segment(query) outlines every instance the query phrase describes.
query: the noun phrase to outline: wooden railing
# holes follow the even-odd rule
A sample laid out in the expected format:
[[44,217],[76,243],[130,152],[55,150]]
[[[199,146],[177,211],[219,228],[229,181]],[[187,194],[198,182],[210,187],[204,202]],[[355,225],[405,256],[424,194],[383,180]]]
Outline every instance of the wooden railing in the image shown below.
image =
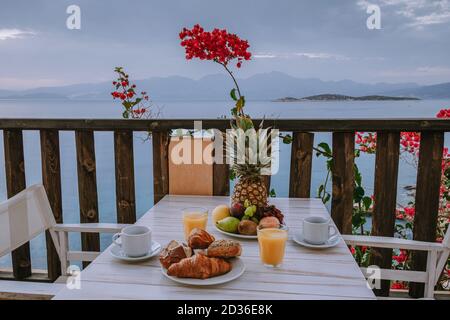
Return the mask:
[[[372,236],[394,236],[394,230],[398,171],[400,131],[421,132],[420,156],[417,177],[416,208],[414,231],[414,240],[435,241],[444,136],[444,132],[450,131],[450,121],[434,119],[361,120],[357,119],[348,120],[340,119],[327,120],[305,119],[265,119],[264,126],[277,128],[281,131],[293,133],[289,190],[289,197],[310,197],[314,132],[332,132],[333,159],[331,214],[340,231],[348,234],[352,232],[352,218],[354,179],[354,131],[375,131],[378,137],[375,171],[375,202],[372,224]],[[66,130],[75,131],[80,213],[80,222],[95,222],[99,221],[94,140],[94,131],[114,131],[117,222],[122,223],[132,223],[136,221],[133,157],[133,131],[152,131],[154,190],[154,203],[158,202],[169,191],[168,166],[168,146],[170,129],[193,129],[194,119],[128,120],[82,119],[0,119],[0,128],[4,134],[5,161],[7,196],[11,197],[26,187],[22,130],[39,130],[41,139],[42,177],[57,222],[63,222],[61,186],[59,131]],[[12,253],[13,273],[9,275],[2,274],[2,278],[33,280],[29,245],[25,244]],[[229,195],[228,165],[214,165],[214,195]],[[61,271],[56,252],[47,234],[48,281],[56,280]],[[371,263],[384,268],[391,268],[392,251],[387,249],[375,250]],[[88,251],[99,251],[100,242],[98,235],[82,234],[82,249]],[[229,129],[229,119],[203,119],[202,129]],[[413,269],[425,270],[426,255],[413,252]],[[424,287],[413,283],[411,291],[418,296]],[[388,282],[384,282],[380,294],[384,294],[389,291]]]

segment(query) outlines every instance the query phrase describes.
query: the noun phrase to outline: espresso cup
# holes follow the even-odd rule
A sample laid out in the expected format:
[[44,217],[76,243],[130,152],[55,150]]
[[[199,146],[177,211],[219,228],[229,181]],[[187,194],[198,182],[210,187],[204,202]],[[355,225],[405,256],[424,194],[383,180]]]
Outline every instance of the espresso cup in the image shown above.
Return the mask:
[[151,248],[151,230],[145,226],[140,226],[134,225],[123,228],[120,233],[114,234],[112,238],[113,243],[120,247],[125,255],[131,257],[139,257],[148,254]]
[[331,224],[331,219],[323,217],[315,216],[314,216],[303,219],[303,239],[307,242],[312,244],[319,245],[326,243],[330,238],[336,236],[338,232],[334,225]]

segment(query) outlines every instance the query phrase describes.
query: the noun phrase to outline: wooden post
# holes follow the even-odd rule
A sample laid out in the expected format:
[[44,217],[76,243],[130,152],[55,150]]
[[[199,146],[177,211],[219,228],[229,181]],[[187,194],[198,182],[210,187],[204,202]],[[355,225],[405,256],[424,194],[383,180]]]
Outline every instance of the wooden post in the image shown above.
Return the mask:
[[332,184],[332,195],[331,214],[334,221],[339,230],[343,234],[352,234],[352,228],[353,197],[354,187],[354,132],[333,132],[333,139],[332,147],[333,157]]
[[[22,130],[18,129],[8,129],[3,131],[4,138],[5,162],[6,183],[7,195],[10,198],[26,188],[23,140]],[[30,250],[29,243],[26,243],[12,252],[12,258],[13,274],[15,279],[23,279],[30,276],[32,272],[31,265]]]
[[153,131],[152,134],[153,158],[153,171],[154,193],[154,204],[158,203],[169,191],[169,183],[168,160],[169,160],[168,147],[170,139],[169,131]]
[[[95,223],[99,222],[97,189],[96,176],[95,148],[94,141],[94,132],[91,130],[77,130],[75,133],[76,140],[77,160],[78,182],[80,213],[80,223]],[[81,238],[83,251],[100,251],[100,244],[99,235],[94,233],[82,233]],[[82,266],[86,267],[89,263],[84,262]]]
[[[374,208],[372,216],[372,236],[378,236],[393,237],[395,232],[396,206],[398,172],[400,140],[400,136],[399,132],[377,132],[376,160],[375,169]],[[371,260],[370,264],[378,266],[383,269],[390,269],[392,264],[392,249],[387,249],[371,248]],[[380,296],[389,296],[390,281],[382,280],[380,289],[375,289],[374,292]]]
[[114,133],[115,166],[116,188],[116,197],[117,219],[117,223],[132,223],[136,222],[135,191],[133,145],[133,132],[130,130],[116,130]]
[[[444,132],[430,132],[426,131],[421,133],[421,137],[417,180],[414,223],[413,236],[414,240],[436,242],[436,235],[437,219],[439,204],[442,160],[444,140]],[[425,271],[427,260],[426,252],[420,252],[412,251],[412,270],[419,271]],[[424,283],[410,283],[409,295],[416,298],[424,296]]]
[[[40,130],[41,151],[42,173],[42,179],[52,210],[55,219],[58,224],[63,222],[62,208],[61,185],[60,159],[59,136],[59,131],[54,129]],[[52,239],[48,231],[46,233],[47,263],[48,267],[48,277],[54,282],[61,274],[61,264]]]
[[290,184],[289,185],[289,197],[294,198],[310,198],[312,163],[312,155],[314,140],[314,133],[297,132],[293,132],[293,138],[291,150]]

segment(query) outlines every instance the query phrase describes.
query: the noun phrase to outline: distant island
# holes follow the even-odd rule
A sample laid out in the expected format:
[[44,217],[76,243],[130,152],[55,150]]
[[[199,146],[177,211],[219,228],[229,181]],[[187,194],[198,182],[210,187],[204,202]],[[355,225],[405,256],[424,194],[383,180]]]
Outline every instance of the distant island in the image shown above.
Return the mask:
[[27,100],[66,100],[69,98],[65,96],[60,94],[42,92],[42,93],[36,92],[38,93],[22,94],[10,95],[2,97],[0,97],[0,99],[11,100],[18,100],[22,99]]
[[397,97],[378,95],[371,95],[355,97],[353,96],[334,94],[323,94],[319,95],[308,96],[301,98],[290,97],[286,97],[273,100],[275,102],[287,102],[310,101],[395,101],[416,100],[420,100],[419,98],[411,97]]

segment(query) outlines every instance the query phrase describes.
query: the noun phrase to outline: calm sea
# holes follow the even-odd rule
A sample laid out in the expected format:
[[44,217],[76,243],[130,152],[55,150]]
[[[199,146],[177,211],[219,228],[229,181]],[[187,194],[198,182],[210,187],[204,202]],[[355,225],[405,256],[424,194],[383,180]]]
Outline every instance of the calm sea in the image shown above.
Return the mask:
[[[247,107],[250,114],[255,117],[280,118],[367,118],[414,118],[433,117],[441,108],[450,107],[450,100],[423,100],[423,101],[373,102],[314,102],[278,103],[263,101],[249,101]],[[68,101],[0,100],[0,118],[121,118],[121,106],[110,101]],[[113,134],[109,132],[96,132],[95,138],[100,221],[105,222],[115,222],[116,213],[115,204]],[[69,223],[79,222],[78,192],[76,174],[75,140],[73,132],[60,132],[60,138],[64,221]],[[139,217],[149,209],[153,202],[153,186],[151,141],[143,142],[141,133],[135,133],[134,146],[135,176],[137,211]],[[161,118],[215,118],[229,113],[230,102],[218,101],[193,101],[189,102],[165,101],[155,104],[161,111]],[[39,136],[37,131],[24,131],[25,166],[27,185],[41,182],[41,168]],[[288,196],[290,156],[290,146],[281,144],[280,171],[272,179],[272,185],[279,197]],[[408,203],[408,198],[404,186],[415,184],[417,170],[408,163],[408,159],[400,159],[398,198],[399,203]],[[368,194],[373,194],[374,163],[375,157],[371,155],[363,155],[356,161],[363,175],[363,183]],[[43,237],[38,237],[31,242],[33,268],[46,268],[45,254],[45,243]],[[315,196],[318,187],[325,177],[325,164],[323,159],[314,157],[313,167],[312,196]],[[0,145],[0,200],[6,199],[3,146]],[[322,142],[331,142],[331,134],[319,133],[315,135],[315,144]],[[73,235],[70,240],[72,248],[80,248],[79,236]],[[10,266],[11,262],[10,256],[0,258],[0,267]],[[110,237],[106,234],[102,239],[102,249],[108,245]],[[0,144],[3,144],[3,137],[0,136]]]

